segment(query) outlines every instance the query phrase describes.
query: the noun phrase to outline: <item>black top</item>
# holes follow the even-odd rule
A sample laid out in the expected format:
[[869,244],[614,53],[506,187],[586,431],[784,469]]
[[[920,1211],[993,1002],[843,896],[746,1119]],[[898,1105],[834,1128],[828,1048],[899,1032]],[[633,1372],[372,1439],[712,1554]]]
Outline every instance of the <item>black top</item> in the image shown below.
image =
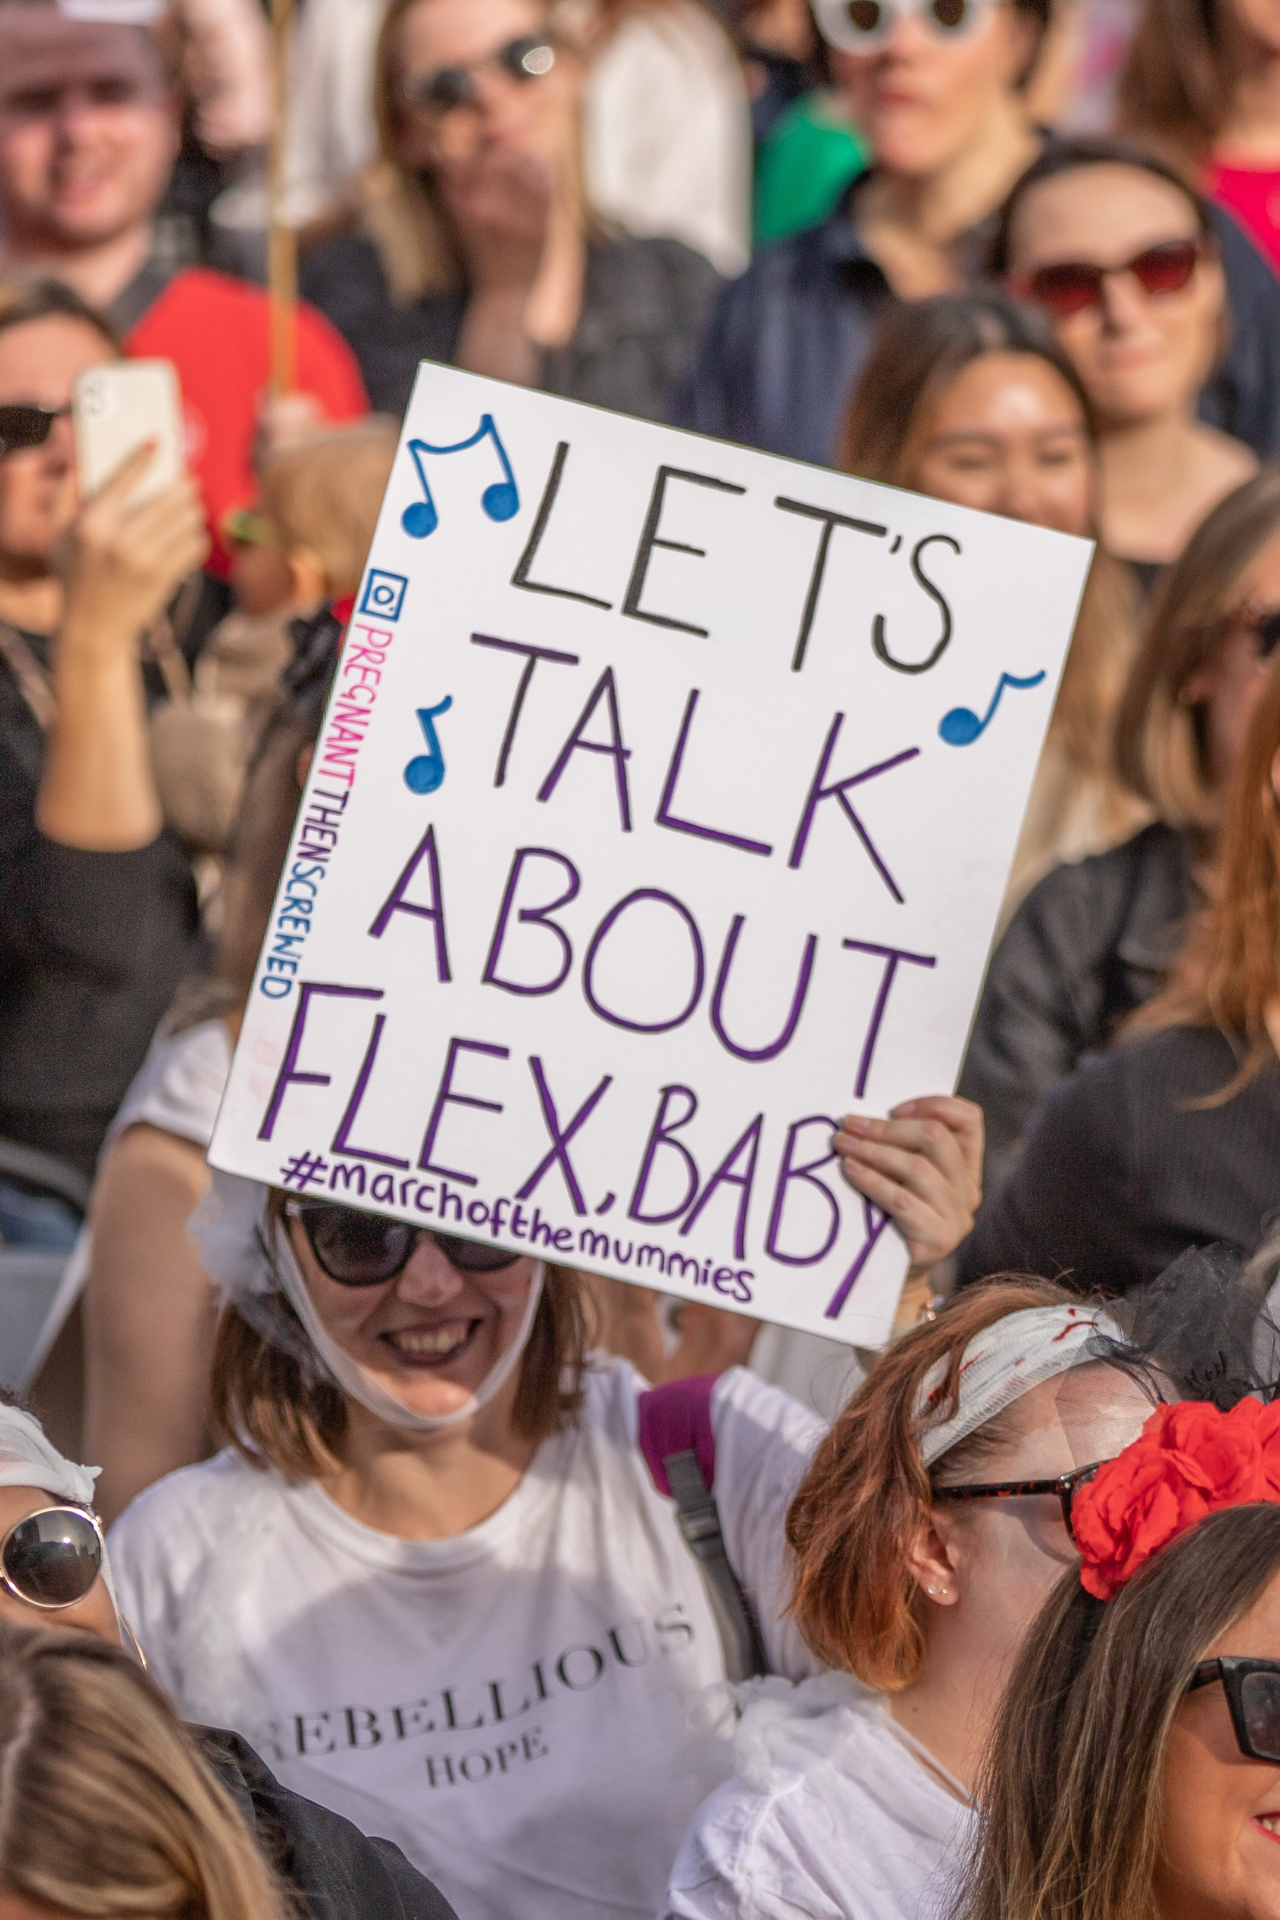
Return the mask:
[[1025,898],[999,943],[991,961],[959,1086],[960,1093],[983,1107],[987,1126],[986,1190],[990,1197],[1007,1174],[1036,1102],[1057,1079],[1073,1071],[1083,1055],[1108,1046],[1127,1017],[1150,998],[1175,961],[1195,898],[1188,846],[1182,835],[1157,822],[1110,851],[1053,870]]
[[[99,852],[66,847],[45,837],[36,827],[35,802],[44,762],[45,738],[6,662],[0,658],[0,1135],[59,1157],[92,1177],[98,1148],[181,977],[198,959],[198,907],[191,866],[177,843],[166,834],[137,851]],[[46,663],[48,639],[25,634],[27,645]]]
[[[666,419],[674,390],[688,371],[720,279],[702,255],[674,240],[625,236],[591,246],[588,256],[582,315],[569,346],[545,354],[538,386],[544,391],[652,420]],[[452,364],[466,304],[465,291],[432,295],[405,307],[393,304],[376,248],[354,233],[333,239],[303,259],[300,293],[333,321],[355,353],[374,409],[403,415],[420,360]]]
[[194,1726],[189,1729],[203,1755],[232,1796],[276,1871],[300,1893],[312,1920],[458,1920],[454,1911],[433,1883],[415,1869],[393,1842],[367,1837],[347,1819],[290,1791],[278,1782],[252,1748],[234,1732]]
[[[746,273],[723,291],[691,379],[677,400],[678,424],[772,452],[824,465],[830,464],[841,419],[893,296],[882,270],[866,252],[854,226],[853,202],[874,175],[863,174],[827,220],[758,251]],[[1222,209],[1208,206],[1226,274],[1230,320],[1226,351],[1201,399],[1202,415],[1267,458],[1280,446],[1280,280],[1239,226]],[[979,281],[985,254],[985,231],[980,226],[958,243],[962,278]]]
[[982,1206],[974,1229],[957,1255],[960,1285],[1010,1269],[1057,1278],[1069,1273],[1071,1285],[1116,1294],[1154,1277],[1189,1247],[1221,1242],[1242,1253],[1253,1250],[1268,1215],[1280,1205],[1280,1062],[1273,1059],[1227,1104],[1205,1109],[1189,1104],[1220,1092],[1238,1069],[1232,1046],[1217,1030],[1175,1028],[1128,1040],[1113,1051],[1091,1058],[1050,1090],[1033,1115],[1021,1158],[1003,1187]]

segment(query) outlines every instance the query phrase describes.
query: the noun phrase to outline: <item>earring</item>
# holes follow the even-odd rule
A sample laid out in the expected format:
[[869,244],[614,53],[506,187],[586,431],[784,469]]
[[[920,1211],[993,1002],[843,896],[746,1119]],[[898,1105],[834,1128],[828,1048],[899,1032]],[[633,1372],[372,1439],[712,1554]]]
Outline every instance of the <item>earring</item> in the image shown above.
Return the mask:
[[937,1593],[936,1586],[931,1585],[927,1588],[927,1592],[930,1597],[936,1597]]

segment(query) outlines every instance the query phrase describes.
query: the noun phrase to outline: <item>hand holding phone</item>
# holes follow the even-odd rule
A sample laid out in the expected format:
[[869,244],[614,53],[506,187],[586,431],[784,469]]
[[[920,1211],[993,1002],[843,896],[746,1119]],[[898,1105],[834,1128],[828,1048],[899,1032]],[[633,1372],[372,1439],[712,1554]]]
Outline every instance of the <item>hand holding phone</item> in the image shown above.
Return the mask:
[[185,441],[180,389],[175,368],[166,360],[121,360],[85,369],[74,384],[72,419],[80,497],[83,502],[92,499],[138,449],[152,442],[155,448],[129,495],[131,506],[137,506],[163,492],[186,474]]

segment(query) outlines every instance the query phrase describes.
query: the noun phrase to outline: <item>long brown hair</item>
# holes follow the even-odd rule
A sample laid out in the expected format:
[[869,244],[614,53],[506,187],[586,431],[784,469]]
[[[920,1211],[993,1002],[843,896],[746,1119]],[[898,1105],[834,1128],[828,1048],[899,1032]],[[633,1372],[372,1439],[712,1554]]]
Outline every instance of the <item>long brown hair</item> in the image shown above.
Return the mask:
[[1127,132],[1155,143],[1185,166],[1196,167],[1213,146],[1228,120],[1238,78],[1221,37],[1215,0],[1147,0],[1118,82],[1120,123]]
[[1079,1297],[1046,1280],[1018,1277],[993,1280],[963,1292],[931,1322],[919,1322],[880,1356],[816,1451],[787,1516],[787,1538],[795,1557],[795,1583],[790,1610],[809,1646],[826,1665],[849,1671],[874,1691],[897,1691],[916,1678],[924,1651],[916,1609],[916,1585],[907,1557],[931,1506],[933,1487],[957,1482],[1016,1432],[1016,1405],[947,1453],[930,1474],[921,1452],[917,1408],[922,1382],[935,1364],[946,1362],[947,1371],[934,1408],[940,1420],[951,1416],[958,1402],[960,1365],[969,1342],[998,1321],[1016,1312],[1079,1302]]
[[77,1916],[170,1915],[176,1920],[286,1920],[291,1905],[226,1790],[206,1765],[162,1693],[122,1651],[88,1634],[12,1628],[0,1626],[0,1885]]
[[1182,694],[1192,676],[1211,661],[1223,641],[1226,620],[1238,599],[1244,577],[1263,549],[1280,534],[1280,467],[1264,468],[1228,495],[1205,518],[1163,580],[1153,601],[1147,631],[1124,693],[1116,723],[1116,755],[1121,777],[1170,825],[1211,838],[1218,828],[1222,805],[1211,789],[1204,749],[1204,715],[1201,707],[1188,705]]
[[956,1920],[1143,1920],[1154,1913],[1152,1886],[1162,1835],[1162,1781],[1170,1729],[1198,1661],[1226,1629],[1255,1603],[1280,1569],[1280,1506],[1259,1504],[1214,1514],[1154,1558],[1106,1605],[1084,1592],[1075,1570],[1066,1573],[1031,1626],[1001,1707],[978,1800],[985,1810],[981,1839]]
[[1239,763],[1232,777],[1210,901],[1194,927],[1167,987],[1133,1017],[1128,1030],[1150,1030],[1173,1026],[1216,1027],[1229,1037],[1241,1053],[1239,1072],[1209,1104],[1222,1104],[1248,1083],[1275,1054],[1264,1018],[1268,1005],[1280,999],[1280,806],[1272,780],[1272,768],[1280,749],[1280,655],[1275,654],[1252,717]]
[[[891,310],[849,404],[839,435],[836,464],[845,471],[888,484],[910,486],[912,460],[928,416],[960,374],[974,361],[994,353],[1034,356],[1050,367],[1076,401],[1095,454],[1098,433],[1087,391],[1045,317],[996,288],[911,302]],[[1092,564],[1050,725],[1048,742],[1059,748],[1077,787],[1082,777],[1098,783],[1110,839],[1120,838],[1137,824],[1138,808],[1113,777],[1114,720],[1138,646],[1134,589],[1127,572],[1111,555],[1099,549]],[[1052,845],[1019,847],[1023,886],[1031,884],[1053,859]]]
[[[232,1305],[224,1306],[217,1323],[212,1369],[211,1418],[214,1434],[256,1469],[274,1468],[291,1481],[329,1476],[341,1467],[341,1450],[347,1424],[347,1402],[342,1390],[305,1367],[296,1355],[307,1346],[307,1336],[288,1302],[281,1295],[272,1305],[288,1325],[293,1352],[255,1327]],[[512,1422],[518,1434],[535,1444],[576,1421],[582,1402],[582,1380],[594,1333],[584,1281],[575,1270],[548,1264],[541,1298],[519,1370]],[[268,1204],[267,1233],[285,1230],[283,1210],[286,1195],[274,1190]]]

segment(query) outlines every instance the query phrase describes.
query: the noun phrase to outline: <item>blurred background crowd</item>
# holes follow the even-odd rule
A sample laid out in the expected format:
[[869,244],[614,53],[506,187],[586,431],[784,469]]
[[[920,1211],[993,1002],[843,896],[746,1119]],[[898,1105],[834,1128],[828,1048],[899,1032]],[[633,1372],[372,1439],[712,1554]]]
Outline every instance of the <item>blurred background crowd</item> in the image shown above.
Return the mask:
[[[31,1396],[52,1444],[99,1464],[102,1519],[228,1440],[292,1484],[349,1471],[339,1391],[232,1312],[187,1224],[210,1184],[205,1154],[337,656],[419,361],[440,361],[1095,540],[1097,552],[1026,816],[960,1088],[835,1136],[847,1177],[893,1216],[912,1254],[899,1351],[920,1356],[899,1398],[958,1346],[922,1346],[943,1295],[983,1333],[982,1282],[1013,1270],[1056,1282],[988,1312],[1073,1314],[1075,1297],[1133,1295],[1192,1249],[1214,1245],[1271,1284],[1280,1169],[1280,7],[1273,0],[297,0],[296,9],[243,0],[0,0],[0,1374]],[[631,1363],[641,1384],[719,1375],[741,1363],[830,1418],[859,1371],[818,1342],[588,1276],[566,1275],[527,1308],[553,1362],[593,1347]],[[135,504],[147,448],[92,494],[79,490],[70,409],[76,382],[127,357],[176,367],[188,472]],[[493,1480],[416,1535],[384,1488],[341,1497],[366,1527],[413,1540],[453,1537],[492,1513],[520,1478]],[[801,1629],[827,1664],[886,1688],[884,1626],[826,1626],[821,1592],[802,1606]],[[560,1443],[563,1407],[511,1413],[511,1459]],[[168,1632],[148,1573],[146,1508],[134,1531],[133,1610]],[[817,1430],[773,1411],[762,1424],[805,1461]],[[793,1508],[790,1538],[819,1569],[822,1525]],[[973,1736],[931,1750],[971,1786]],[[672,1914],[747,1913],[673,1892]],[[355,1260],[304,1228],[317,1262]],[[994,1614],[1001,1655],[1014,1658],[1015,1626]],[[990,1644],[963,1646],[974,1687]],[[279,345],[282,234],[289,339]]]

